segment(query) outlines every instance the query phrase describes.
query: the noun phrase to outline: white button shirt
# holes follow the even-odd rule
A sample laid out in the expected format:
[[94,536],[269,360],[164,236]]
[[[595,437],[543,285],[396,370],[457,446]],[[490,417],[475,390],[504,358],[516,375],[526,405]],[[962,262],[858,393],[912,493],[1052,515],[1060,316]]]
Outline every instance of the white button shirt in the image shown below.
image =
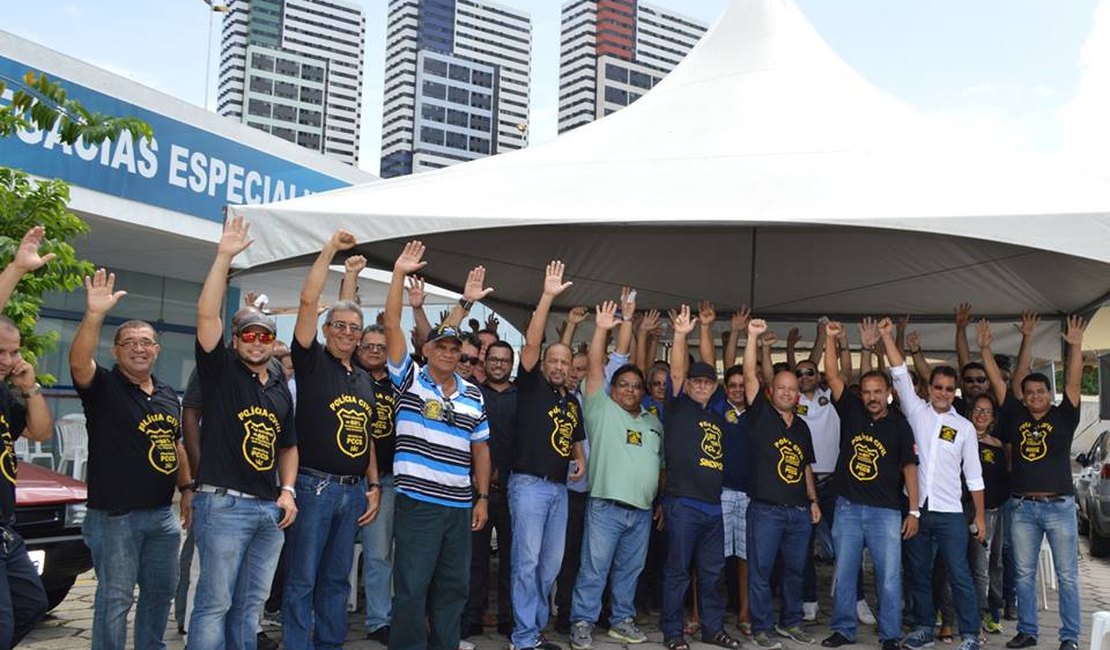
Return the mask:
[[830,389],[817,388],[812,399],[800,394],[796,412],[807,424],[810,429],[815,456],[812,469],[815,474],[831,474],[836,468],[840,446],[840,418],[832,402]]
[[961,492],[961,469],[969,491],[984,491],[977,439],[973,424],[950,407],[945,413],[938,413],[931,405],[916,394],[906,364],[891,368],[894,387],[899,398],[901,409],[913,429],[919,461],[918,479],[919,487],[919,508],[928,499],[928,509],[937,512],[962,513]]

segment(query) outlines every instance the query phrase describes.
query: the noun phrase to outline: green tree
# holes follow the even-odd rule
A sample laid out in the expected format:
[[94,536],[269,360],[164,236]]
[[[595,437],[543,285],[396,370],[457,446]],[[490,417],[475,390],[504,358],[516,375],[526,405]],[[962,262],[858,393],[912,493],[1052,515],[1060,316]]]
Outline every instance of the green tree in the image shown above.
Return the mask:
[[[36,333],[35,327],[45,294],[56,291],[73,291],[81,285],[83,277],[92,273],[94,265],[77,257],[71,243],[76,236],[88,231],[88,226],[75,214],[68,210],[69,186],[61,180],[32,180],[22,171],[0,166],[0,269],[10,262],[24,234],[35,225],[45,226],[46,234],[41,251],[55,254],[56,258],[37,272],[24,276],[3,311],[19,327],[26,358],[35,365],[45,352],[55,349],[59,338],[56,331]],[[58,130],[60,140],[65,143],[112,141],[125,132],[136,139],[153,137],[151,127],[137,118],[109,116],[90,111],[75,100],[68,98],[63,88],[43,75],[28,72],[20,83],[0,77],[0,95],[10,82],[15,91],[9,104],[0,107],[0,137],[8,137],[23,129]],[[49,375],[40,375],[39,381],[50,386],[56,379]]]

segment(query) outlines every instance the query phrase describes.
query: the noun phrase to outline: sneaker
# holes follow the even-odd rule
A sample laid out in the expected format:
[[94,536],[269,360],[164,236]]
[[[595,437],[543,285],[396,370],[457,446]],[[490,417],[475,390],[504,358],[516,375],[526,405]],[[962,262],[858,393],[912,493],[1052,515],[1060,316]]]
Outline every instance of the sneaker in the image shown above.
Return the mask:
[[632,644],[637,644],[646,641],[647,637],[635,624],[632,618],[628,618],[624,620],[612,625],[608,631],[608,636]]
[[876,625],[877,622],[871,609],[866,600],[862,599],[857,601],[856,610],[858,622],[862,624],[871,626]]
[[562,646],[548,640],[546,636],[541,636],[539,641],[535,647],[535,650],[563,650]]
[[282,614],[280,610],[268,611],[270,610],[264,610],[262,620],[263,624],[267,624],[273,626],[282,626]]
[[980,650],[980,641],[977,635],[965,636],[958,647],[958,650]]
[[926,648],[931,648],[936,644],[932,630],[927,628],[920,628],[914,630],[903,638],[902,642],[902,646],[908,650],[920,650]]
[[1020,632],[1005,644],[1007,648],[1023,648],[1035,646],[1037,645],[1038,641],[1037,637],[1022,632]]
[[766,650],[779,650],[782,648],[782,644],[777,640],[771,637],[769,633],[765,631],[754,632],[752,639],[752,643],[758,648],[762,648]]
[[821,641],[822,647],[835,648],[855,643],[839,632],[833,632],[830,636]]
[[279,642],[269,637],[263,632],[258,632],[256,639],[256,647],[260,650],[278,650],[279,646]]
[[1077,641],[1073,640],[1066,640],[1061,642],[1059,646],[1059,650],[1078,650],[1078,645]]
[[982,629],[989,634],[1001,634],[1004,630],[1003,625],[999,622],[994,620],[994,619],[990,613],[984,615],[982,621]]
[[390,634],[390,626],[385,625],[367,633],[366,639],[375,641],[388,647]]
[[475,650],[476,646],[474,643],[464,640],[460,640],[458,646],[458,650]]
[[792,626],[788,628],[784,628],[780,625],[776,625],[773,630],[780,636],[784,638],[788,638],[800,643],[809,644],[813,644],[817,641],[815,637],[802,629],[800,625]]
[[881,650],[901,650],[901,646],[899,641],[895,639],[889,639],[882,642],[881,646]]
[[579,621],[572,624],[570,634],[570,643],[572,650],[589,650],[592,646],[592,626],[587,621]]
[[817,616],[818,602],[803,602],[803,620],[806,621],[811,622],[816,620]]

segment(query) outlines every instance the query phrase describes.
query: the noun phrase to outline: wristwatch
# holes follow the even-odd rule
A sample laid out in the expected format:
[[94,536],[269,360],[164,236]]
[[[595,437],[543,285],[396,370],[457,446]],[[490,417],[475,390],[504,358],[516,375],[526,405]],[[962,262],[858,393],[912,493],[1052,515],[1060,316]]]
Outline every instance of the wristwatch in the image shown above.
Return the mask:
[[920,520],[921,514],[922,513],[918,510],[910,510],[908,514]]
[[191,491],[195,493],[197,486],[196,480],[177,486],[178,491],[183,494],[187,491]]
[[476,495],[479,500],[489,500],[489,494],[487,493],[480,493]]
[[36,382],[32,388],[27,391],[21,392],[21,394],[24,399],[28,399],[33,396],[42,392],[42,385]]
[[293,485],[282,485],[281,490],[289,493],[292,498],[296,499],[296,491]]
[[470,311],[475,301],[471,301],[464,298],[460,298],[458,302],[459,306],[466,311]]
[[372,491],[376,489],[380,489],[382,484],[374,482],[370,482],[368,483],[367,492]]

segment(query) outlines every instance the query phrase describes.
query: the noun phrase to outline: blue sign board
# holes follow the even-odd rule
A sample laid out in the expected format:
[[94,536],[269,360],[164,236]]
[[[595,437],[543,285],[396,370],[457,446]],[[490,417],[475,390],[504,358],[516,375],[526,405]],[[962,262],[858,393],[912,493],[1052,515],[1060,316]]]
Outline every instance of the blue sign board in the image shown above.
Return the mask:
[[[74,185],[214,221],[222,221],[222,208],[227,204],[258,204],[292,198],[351,185],[345,181],[305,167],[222,136],[82,86],[72,80],[47,75],[62,83],[69,97],[77,100],[92,111],[115,116],[137,117],[152,126],[154,139],[137,141],[125,133],[114,142],[62,144],[56,131],[27,130],[0,140],[0,165],[21,169],[33,175],[60,179]],[[29,71],[40,72],[27,64],[0,56],[0,78],[19,81]],[[11,82],[2,101],[11,101]]]

